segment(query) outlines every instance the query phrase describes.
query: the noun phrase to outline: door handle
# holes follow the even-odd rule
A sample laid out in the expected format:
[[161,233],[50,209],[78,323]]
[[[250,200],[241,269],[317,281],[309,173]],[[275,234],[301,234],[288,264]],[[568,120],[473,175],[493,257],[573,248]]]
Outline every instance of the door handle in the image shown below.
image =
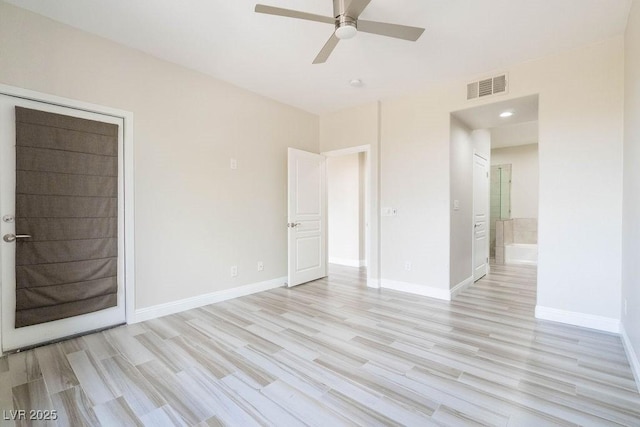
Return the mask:
[[12,233],[8,233],[10,234],[6,234],[3,236],[3,240],[10,243],[16,241],[17,239],[21,239],[30,238],[33,236],[25,234],[21,235],[16,235]]
[[288,223],[287,226],[289,228],[295,228],[302,225],[301,223]]

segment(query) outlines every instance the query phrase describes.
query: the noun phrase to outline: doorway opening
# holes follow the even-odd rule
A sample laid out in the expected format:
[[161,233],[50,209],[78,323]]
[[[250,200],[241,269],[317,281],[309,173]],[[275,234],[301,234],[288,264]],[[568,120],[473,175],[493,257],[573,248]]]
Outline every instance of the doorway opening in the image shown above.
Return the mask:
[[[452,296],[490,272],[491,268],[502,265],[520,265],[537,266],[538,174],[538,95],[533,95],[475,107],[451,113],[450,177],[451,217],[450,242],[450,286]],[[486,160],[486,172],[482,165],[482,159]]]
[[333,276],[348,272],[353,275],[354,269],[358,270],[357,277],[366,283],[370,241],[369,228],[369,208],[370,198],[369,193],[370,185],[369,146],[363,146],[323,153],[327,158],[328,232],[328,251],[329,271]]

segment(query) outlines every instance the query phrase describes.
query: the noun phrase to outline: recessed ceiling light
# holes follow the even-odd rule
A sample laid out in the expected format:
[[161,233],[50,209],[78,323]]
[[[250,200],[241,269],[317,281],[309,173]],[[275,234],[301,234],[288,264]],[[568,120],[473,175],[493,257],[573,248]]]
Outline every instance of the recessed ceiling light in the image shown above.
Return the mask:
[[507,118],[513,116],[514,112],[512,111],[505,111],[499,114],[501,115],[498,115],[502,118]]
[[361,79],[353,79],[349,81],[349,85],[355,88],[360,88],[364,86],[364,84]]

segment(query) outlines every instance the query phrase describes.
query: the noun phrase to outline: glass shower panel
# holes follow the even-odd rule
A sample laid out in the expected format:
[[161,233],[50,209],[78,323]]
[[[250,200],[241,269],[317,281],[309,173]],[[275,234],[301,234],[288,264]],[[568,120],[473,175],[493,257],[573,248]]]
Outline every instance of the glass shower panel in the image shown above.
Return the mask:
[[499,220],[509,219],[511,216],[510,199],[511,187],[511,164],[495,165],[491,167],[490,188],[490,257],[495,257],[496,227],[496,221]]
[[500,171],[500,219],[507,219],[511,218],[511,208],[510,204],[511,186],[511,165],[510,164],[506,165],[499,165]]

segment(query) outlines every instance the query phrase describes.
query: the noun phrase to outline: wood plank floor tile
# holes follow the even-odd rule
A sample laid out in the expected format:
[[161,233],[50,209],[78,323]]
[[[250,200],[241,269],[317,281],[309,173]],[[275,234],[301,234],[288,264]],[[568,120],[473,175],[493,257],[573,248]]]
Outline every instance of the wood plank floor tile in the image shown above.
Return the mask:
[[[140,418],[145,427],[170,426],[188,427],[190,425],[174,410],[169,405],[165,405],[146,414]],[[196,425],[205,425],[204,422]]]
[[[528,266],[492,266],[490,273],[448,302],[390,290],[366,288],[366,270],[332,265],[328,277],[293,288],[279,288],[144,322],[100,332],[0,358],[0,406],[2,410],[55,408],[61,412],[57,425],[205,426],[232,425],[295,426],[299,425],[434,426],[640,426],[640,397],[621,340],[615,335],[535,319],[536,291],[536,268]],[[17,425],[12,420],[0,420],[0,425]]]
[[[32,425],[32,421],[29,416],[29,412],[32,410],[50,411],[56,409],[48,392],[45,383],[44,379],[39,379],[28,383],[22,384],[13,388],[13,406],[15,410],[25,411],[26,415],[21,419],[16,420],[16,426],[22,426]],[[55,420],[44,420],[37,423],[47,426],[56,426]]]
[[106,375],[114,386],[116,392],[119,396],[123,396],[127,403],[138,417],[146,414],[166,404],[166,400],[162,396],[144,377],[138,370],[138,369],[122,356],[115,356],[101,362],[104,368]]
[[101,425],[106,426],[117,426],[140,427],[144,425],[129,406],[123,397],[118,398],[92,407]]
[[258,390],[248,384],[239,376],[232,374],[223,378],[222,381],[242,399],[243,399],[246,405],[250,405],[260,413],[268,420],[270,424],[277,426],[301,426],[305,424],[300,420],[296,418],[275,402],[270,399]]
[[154,360],[137,366],[140,372],[153,387],[158,390],[170,406],[184,419],[191,424],[196,424],[216,414],[210,403],[211,399],[206,391],[196,385],[192,381],[186,382],[183,378],[176,375],[167,367],[163,365],[160,361]]
[[82,388],[89,398],[93,405],[98,405],[115,399],[117,393],[112,390],[101,365],[91,357],[83,350],[67,354],[67,358]]
[[[78,380],[72,368],[69,364],[61,344],[59,343],[34,349],[35,354],[49,393],[52,394],[69,389],[79,384]],[[26,353],[30,355],[26,359],[27,365],[32,356],[30,352]],[[32,371],[25,365],[28,373]]]
[[81,387],[76,386],[51,395],[52,402],[54,407],[57,411],[58,417],[57,424],[65,426],[99,426],[100,424],[96,416],[90,400],[83,391]]

